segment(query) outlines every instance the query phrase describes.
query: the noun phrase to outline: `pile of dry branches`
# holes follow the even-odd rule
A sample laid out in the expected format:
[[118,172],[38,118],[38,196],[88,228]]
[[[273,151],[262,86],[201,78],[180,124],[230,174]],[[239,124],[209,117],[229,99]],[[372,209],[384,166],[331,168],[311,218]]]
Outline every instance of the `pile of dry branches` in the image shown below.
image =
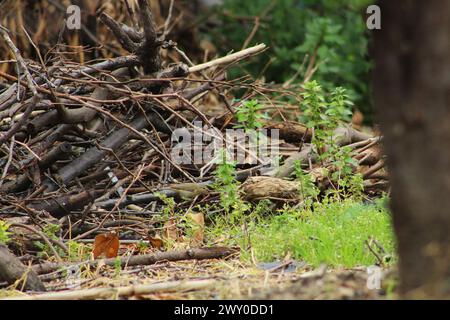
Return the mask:
[[[55,253],[56,264],[36,266],[28,274],[25,288],[35,290],[45,289],[36,274],[52,272],[62,265],[55,247],[67,251],[66,239],[85,240],[116,227],[121,227],[121,238],[135,240],[146,239],[155,222],[151,217],[161,205],[160,194],[182,200],[187,207],[215,199],[206,185],[213,183],[213,166],[206,171],[203,165],[181,165],[171,158],[171,134],[177,128],[184,127],[194,131],[193,121],[200,120],[204,124],[222,131],[236,123],[234,105],[230,100],[229,90],[238,87],[247,89],[251,96],[285,89],[262,86],[242,79],[231,81],[226,79],[226,70],[240,61],[266,50],[263,44],[196,65],[167,36],[170,23],[166,23],[159,32],[147,1],[139,0],[136,15],[140,29],[118,22],[103,11],[97,16],[110,30],[127,54],[93,63],[80,64],[67,59],[62,52],[57,52],[50,58],[42,56],[32,37],[28,36],[29,44],[39,53],[36,61],[26,60],[16,46],[8,29],[0,26],[0,35],[13,56],[16,73],[0,71],[0,77],[6,80],[0,90],[0,160],[1,164],[0,191],[1,216],[12,224],[10,230],[24,230],[21,240],[9,246],[19,254],[36,239],[44,240]],[[265,128],[280,130],[280,139],[276,142],[286,160],[282,166],[268,176],[255,178],[256,169],[263,163],[238,168],[238,180],[245,181],[242,188],[248,200],[267,198],[282,199],[296,193],[293,183],[286,180],[294,170],[293,161],[297,160],[314,170],[314,153],[310,144],[311,134],[304,125],[286,120],[279,109],[275,108],[285,121],[265,121]],[[338,144],[351,146],[359,163],[358,169],[366,180],[367,192],[385,190],[386,182],[379,146],[380,139],[347,127],[342,128]],[[21,261],[11,255],[5,247],[0,246],[0,281],[11,283],[22,277],[26,269],[21,262],[36,261],[36,256],[25,255]],[[215,258],[228,256],[233,251],[224,247],[208,251],[187,251],[161,257],[141,258],[138,263],[153,263],[159,259]],[[223,115],[210,115],[202,105],[210,95],[216,97],[216,103],[222,105]],[[49,222],[61,225],[60,240],[51,239],[40,230]],[[168,64],[163,58],[163,51],[175,52],[184,62]]]

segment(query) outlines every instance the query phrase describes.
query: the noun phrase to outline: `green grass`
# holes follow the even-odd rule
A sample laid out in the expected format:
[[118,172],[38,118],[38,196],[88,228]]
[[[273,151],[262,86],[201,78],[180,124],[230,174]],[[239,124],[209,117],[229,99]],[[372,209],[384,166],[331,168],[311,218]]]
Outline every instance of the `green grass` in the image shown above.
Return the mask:
[[246,217],[248,223],[247,231],[243,230],[242,226],[231,226],[222,220],[216,222],[210,231],[214,234],[225,232],[230,235],[229,244],[239,245],[242,250],[242,259],[250,261],[250,245],[258,262],[280,260],[289,254],[295,259],[304,261],[313,266],[317,266],[325,262],[328,266],[352,268],[350,267],[371,265],[377,262],[376,258],[367,248],[365,241],[372,238],[382,245],[389,255],[393,256],[395,251],[395,245],[390,215],[384,204],[384,201],[380,200],[373,204],[364,204],[350,200],[317,205],[314,210],[304,210],[284,209],[277,215],[268,215],[264,217],[253,213]]

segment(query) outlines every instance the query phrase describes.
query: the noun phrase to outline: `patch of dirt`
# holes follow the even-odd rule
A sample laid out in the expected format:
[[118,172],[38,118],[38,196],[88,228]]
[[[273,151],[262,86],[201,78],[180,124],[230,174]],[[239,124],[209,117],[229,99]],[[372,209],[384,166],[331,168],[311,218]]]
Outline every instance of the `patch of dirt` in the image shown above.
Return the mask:
[[381,275],[380,282],[380,289],[370,289],[368,285],[368,273],[366,268],[362,268],[349,270],[340,270],[322,271],[320,269],[303,274],[289,286],[282,288],[274,288],[255,295],[253,298],[258,299],[281,300],[304,299],[324,300],[335,299],[356,299],[360,300],[385,299],[391,299],[395,297],[394,287],[397,282],[395,272],[391,270],[384,270]]
[[[252,265],[248,265],[236,259],[229,260],[217,260],[166,262],[159,263],[154,265],[126,268],[119,273],[114,268],[102,266],[96,270],[83,271],[77,279],[63,274],[59,278],[47,279],[46,286],[49,291],[59,291],[101,288],[114,288],[132,285],[166,283],[172,281],[190,281],[213,280],[211,285],[197,290],[175,291],[165,290],[150,294],[126,297],[126,299],[176,300],[193,299],[247,299],[270,300],[303,299],[387,299],[394,298],[395,293],[388,293],[395,284],[395,272],[391,270],[383,270],[381,281],[381,290],[370,290],[367,286],[367,273],[366,268],[360,268],[349,270],[327,270],[321,266],[315,270],[310,270],[306,267],[298,267],[293,273],[291,268],[283,268],[263,270]],[[25,293],[11,290],[0,291],[0,297],[10,296],[21,296]]]

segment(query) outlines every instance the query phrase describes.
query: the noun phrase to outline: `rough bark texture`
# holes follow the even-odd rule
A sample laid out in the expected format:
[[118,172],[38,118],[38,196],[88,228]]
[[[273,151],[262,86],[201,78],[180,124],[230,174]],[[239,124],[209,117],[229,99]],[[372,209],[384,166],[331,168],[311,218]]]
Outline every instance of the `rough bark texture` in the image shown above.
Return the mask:
[[[36,273],[32,270],[27,270],[27,269],[14,254],[12,254],[6,246],[0,244],[0,281],[5,281],[9,284],[13,284],[17,280],[22,278],[27,271],[29,273],[23,278],[27,280],[24,286],[24,290],[41,291],[46,291],[44,286],[38,277]],[[17,288],[20,289],[21,285]]]
[[383,132],[392,184],[392,199],[391,204],[400,260],[401,290],[406,296],[448,297],[450,293],[450,82],[450,1],[418,1],[406,0],[404,1],[380,1],[382,17],[382,30],[375,31],[375,97]]

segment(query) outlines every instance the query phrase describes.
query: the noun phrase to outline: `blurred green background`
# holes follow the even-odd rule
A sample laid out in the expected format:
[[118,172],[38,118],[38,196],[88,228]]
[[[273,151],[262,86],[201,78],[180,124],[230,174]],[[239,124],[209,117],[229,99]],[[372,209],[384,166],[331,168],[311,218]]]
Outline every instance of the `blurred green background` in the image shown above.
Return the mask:
[[[212,7],[216,24],[207,31],[206,37],[221,50],[223,54],[232,50],[240,50],[246,41],[248,46],[265,42],[271,49],[254,58],[241,69],[234,68],[234,77],[246,72],[256,78],[263,73],[266,82],[284,83],[295,77],[292,83],[303,81],[311,59],[317,69],[310,80],[317,80],[327,91],[339,86],[346,88],[357,108],[364,113],[366,121],[370,122],[372,117],[372,103],[370,97],[370,77],[371,61],[368,53],[370,34],[366,26],[366,9],[370,2],[366,0],[254,0],[249,1],[233,0],[224,0],[223,4]],[[253,35],[248,42],[253,30]]]

